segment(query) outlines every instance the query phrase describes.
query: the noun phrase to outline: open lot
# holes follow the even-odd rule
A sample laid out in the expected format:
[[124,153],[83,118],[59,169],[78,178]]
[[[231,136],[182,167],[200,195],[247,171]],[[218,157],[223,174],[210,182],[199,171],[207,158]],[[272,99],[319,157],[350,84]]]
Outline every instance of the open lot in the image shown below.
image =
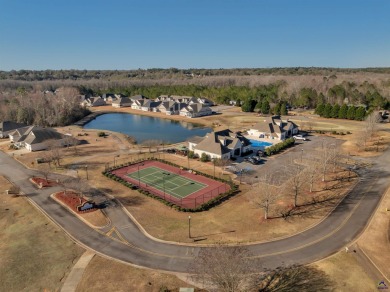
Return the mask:
[[70,240],[60,229],[30,205],[25,198],[6,195],[4,191],[10,187],[9,183],[2,177],[0,177],[0,285],[0,291],[58,291],[61,287],[68,273],[83,251],[84,250]]

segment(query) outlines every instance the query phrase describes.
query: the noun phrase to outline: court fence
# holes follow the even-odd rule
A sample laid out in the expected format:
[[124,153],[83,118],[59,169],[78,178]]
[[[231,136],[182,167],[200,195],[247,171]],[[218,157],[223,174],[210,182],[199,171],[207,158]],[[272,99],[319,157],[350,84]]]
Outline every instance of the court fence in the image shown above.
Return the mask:
[[[207,174],[196,172],[197,175],[203,176],[223,183],[223,184],[205,192],[201,192],[196,196],[191,195],[190,197],[180,198],[175,197],[167,193],[154,188],[140,181],[136,184],[130,182],[124,179],[124,175],[118,175],[112,172],[123,168],[134,167],[147,161],[157,161],[184,170],[188,170],[186,168],[164,160],[153,158],[145,160],[136,160],[109,168],[103,171],[103,175],[127,187],[138,191],[143,194],[158,200],[163,203],[179,211],[188,212],[196,212],[208,210],[233,196],[238,193],[238,186],[230,180],[224,180],[220,178],[214,178]],[[123,172],[125,175],[127,172]]]

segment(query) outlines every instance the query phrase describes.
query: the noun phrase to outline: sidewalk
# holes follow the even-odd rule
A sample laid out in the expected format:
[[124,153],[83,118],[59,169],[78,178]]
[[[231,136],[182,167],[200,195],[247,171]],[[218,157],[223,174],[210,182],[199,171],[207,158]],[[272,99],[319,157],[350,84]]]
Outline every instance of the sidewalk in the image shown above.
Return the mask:
[[64,284],[61,290],[61,292],[72,292],[76,291],[77,286],[81,279],[85,269],[94,256],[96,254],[92,252],[87,250],[80,258],[74,266],[66,279]]

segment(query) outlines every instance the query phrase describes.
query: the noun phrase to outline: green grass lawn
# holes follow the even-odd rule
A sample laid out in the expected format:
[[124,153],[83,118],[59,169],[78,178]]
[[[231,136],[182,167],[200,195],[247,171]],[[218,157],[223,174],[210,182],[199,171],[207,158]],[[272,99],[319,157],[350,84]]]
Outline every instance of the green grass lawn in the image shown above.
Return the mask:
[[143,184],[153,188],[177,198],[184,198],[208,186],[198,182],[184,177],[177,173],[170,172],[166,170],[153,166],[134,171],[134,172],[127,174],[127,176],[138,182],[139,180]]

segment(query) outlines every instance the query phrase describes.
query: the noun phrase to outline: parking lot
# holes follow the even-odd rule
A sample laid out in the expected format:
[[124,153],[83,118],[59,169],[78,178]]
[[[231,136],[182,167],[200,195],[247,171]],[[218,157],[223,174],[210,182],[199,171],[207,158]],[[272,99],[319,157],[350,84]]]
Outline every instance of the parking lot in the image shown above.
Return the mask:
[[261,157],[261,161],[255,165],[247,159],[256,155],[254,153],[244,157],[240,157],[230,165],[228,170],[236,174],[238,179],[242,182],[250,184],[256,183],[259,179],[266,174],[271,174],[279,173],[280,175],[274,176],[274,185],[280,185],[298,171],[303,171],[306,167],[304,163],[299,163],[310,157],[311,160],[316,158],[321,150],[332,145],[332,147],[342,144],[343,140],[338,140],[332,137],[322,136],[306,136],[307,141],[297,140],[294,146],[285,150],[278,154],[270,157]]

